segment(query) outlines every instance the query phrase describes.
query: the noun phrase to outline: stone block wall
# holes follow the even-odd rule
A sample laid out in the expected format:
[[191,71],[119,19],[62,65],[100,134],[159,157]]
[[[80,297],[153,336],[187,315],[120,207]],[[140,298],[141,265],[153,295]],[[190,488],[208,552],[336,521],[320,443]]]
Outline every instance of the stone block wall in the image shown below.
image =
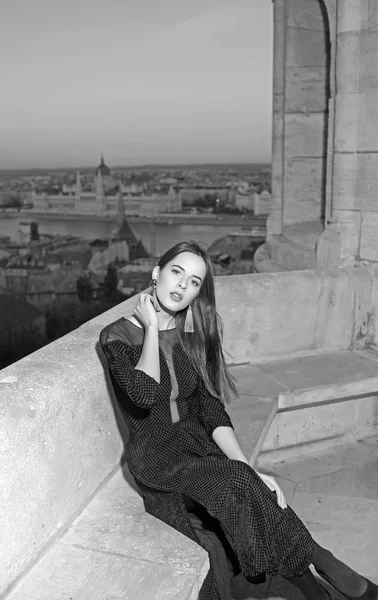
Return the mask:
[[345,0],[339,4],[338,17],[338,60],[335,135],[335,162],[332,219],[337,222],[349,221],[354,217],[354,227],[358,241],[354,256],[357,261],[378,261],[378,238],[376,234],[378,226],[378,157],[378,138],[376,134],[378,123],[378,34],[377,11],[375,3],[364,0],[357,2]]
[[375,340],[374,302],[375,294],[375,279],[373,273],[367,269],[344,269],[327,271],[315,270],[295,271],[224,277],[217,278],[217,295],[220,315],[224,322],[224,345],[229,363],[257,362],[318,352],[352,348],[357,343],[362,346]]

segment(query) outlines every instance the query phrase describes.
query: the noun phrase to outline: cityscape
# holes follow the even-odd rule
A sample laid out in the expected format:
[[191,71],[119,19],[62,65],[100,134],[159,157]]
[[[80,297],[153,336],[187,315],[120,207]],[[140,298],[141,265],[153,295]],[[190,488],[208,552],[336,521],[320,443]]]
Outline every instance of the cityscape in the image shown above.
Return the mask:
[[272,205],[270,165],[266,164],[230,164],[123,167],[110,167],[102,154],[96,167],[90,168],[44,170],[40,169],[0,171],[0,297],[3,319],[0,366],[4,367],[66,333],[102,312],[149,286],[152,269],[161,254],[179,240],[195,239],[207,247],[214,260],[216,275],[254,272],[253,254],[265,238],[265,222]]
[[24,7],[21,20],[16,5],[7,1],[2,14],[0,48],[4,57],[12,46],[12,61],[4,61],[0,148],[0,308],[2,323],[0,369],[65,334],[118,303],[148,287],[153,266],[164,251],[180,240],[194,239],[206,246],[214,259],[217,276],[253,272],[253,252],[264,242],[267,216],[272,206],[271,177],[273,26],[273,6],[265,0],[238,0],[232,4],[209,0],[184,3],[162,0],[158,10],[151,0],[134,3],[67,0],[65,4],[31,0]]
[[[3,0],[0,21],[1,90],[0,133],[0,414],[1,425],[0,600],[276,600],[356,598],[378,600],[377,550],[378,378],[378,112],[378,2],[373,0],[159,0],[64,0]],[[194,240],[206,250],[205,261],[186,251],[154,270],[164,253],[178,242]],[[208,279],[208,255],[213,265],[216,289]]]

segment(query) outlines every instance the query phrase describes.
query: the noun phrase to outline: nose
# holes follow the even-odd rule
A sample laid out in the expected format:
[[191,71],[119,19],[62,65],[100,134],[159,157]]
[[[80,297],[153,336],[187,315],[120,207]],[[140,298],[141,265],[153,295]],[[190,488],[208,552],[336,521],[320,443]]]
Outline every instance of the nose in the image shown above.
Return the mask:
[[178,283],[179,287],[183,290],[186,289],[186,285],[185,282],[180,282]]

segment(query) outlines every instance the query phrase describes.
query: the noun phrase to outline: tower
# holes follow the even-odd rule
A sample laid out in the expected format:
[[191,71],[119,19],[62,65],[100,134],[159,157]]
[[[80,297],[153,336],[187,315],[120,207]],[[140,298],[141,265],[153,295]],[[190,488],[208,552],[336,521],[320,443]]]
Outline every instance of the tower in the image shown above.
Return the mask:
[[75,205],[75,209],[76,211],[80,211],[80,204],[82,189],[80,172],[78,171],[76,172],[75,193],[75,200],[74,198]]
[[105,208],[105,194],[103,182],[102,174],[100,170],[98,170],[96,178],[96,200],[98,211],[98,212],[102,212]]
[[118,231],[120,229],[125,218],[125,214],[124,201],[121,188],[120,186],[117,201],[117,227]]
[[79,169],[76,173],[76,174],[75,195],[78,200],[80,200],[81,192],[82,194],[82,189],[80,172]]

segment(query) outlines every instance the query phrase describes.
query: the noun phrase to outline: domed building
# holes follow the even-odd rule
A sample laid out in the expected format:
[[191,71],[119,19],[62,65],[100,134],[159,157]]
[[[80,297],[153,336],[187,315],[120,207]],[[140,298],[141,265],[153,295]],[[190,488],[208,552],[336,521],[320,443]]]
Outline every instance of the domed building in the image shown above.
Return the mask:
[[105,164],[103,154],[101,154],[101,161],[95,172],[95,180],[94,185],[92,189],[98,192],[99,187],[103,188],[103,192],[107,195],[115,190],[118,185],[116,179],[115,181],[113,177],[110,168]]
[[105,164],[103,154],[101,156],[101,161],[100,165],[96,168],[96,175],[97,177],[100,173],[102,177],[102,178],[111,177],[111,172],[108,166]]

